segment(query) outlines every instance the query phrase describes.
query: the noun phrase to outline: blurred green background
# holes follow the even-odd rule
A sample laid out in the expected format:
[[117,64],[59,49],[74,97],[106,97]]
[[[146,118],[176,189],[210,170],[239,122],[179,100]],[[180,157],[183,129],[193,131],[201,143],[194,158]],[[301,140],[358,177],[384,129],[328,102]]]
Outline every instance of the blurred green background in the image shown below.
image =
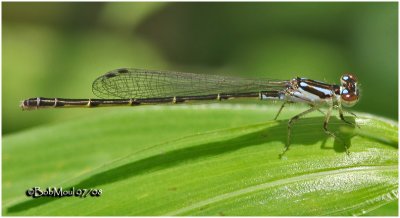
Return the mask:
[[398,50],[398,11],[396,2],[376,3],[372,2],[360,3],[184,3],[30,3],[7,2],[2,4],[3,16],[2,43],[3,135],[51,122],[58,122],[88,116],[94,116],[105,111],[75,109],[71,110],[54,110],[22,111],[18,106],[21,100],[31,97],[51,97],[82,98],[95,97],[91,92],[91,83],[97,77],[110,70],[125,67],[221,74],[229,74],[248,77],[260,77],[288,79],[298,76],[306,77],[338,84],[340,75],[345,72],[352,72],[357,75],[362,86],[362,98],[353,110],[366,112],[398,120]]

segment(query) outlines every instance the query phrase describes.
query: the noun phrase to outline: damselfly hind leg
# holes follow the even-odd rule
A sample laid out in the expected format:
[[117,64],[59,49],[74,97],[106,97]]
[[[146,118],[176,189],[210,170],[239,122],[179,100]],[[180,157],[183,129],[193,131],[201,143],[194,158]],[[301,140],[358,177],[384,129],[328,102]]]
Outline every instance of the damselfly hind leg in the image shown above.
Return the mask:
[[278,117],[284,107],[287,102],[286,100],[281,106],[279,110],[274,119],[275,120],[277,120]]
[[303,116],[316,110],[319,110],[319,107],[317,106],[312,106],[311,108],[291,118],[288,123],[288,128],[287,141],[284,149],[280,155],[279,153],[279,158],[283,158],[282,157],[289,148],[290,144],[291,134],[291,130],[293,123]]
[[[274,120],[278,120],[277,119],[283,109],[287,103],[292,103],[294,102],[286,101],[281,105],[281,106],[276,115],[274,119]],[[326,114],[318,108],[317,110],[324,115]],[[309,105],[310,107],[314,107],[314,105],[310,104]]]

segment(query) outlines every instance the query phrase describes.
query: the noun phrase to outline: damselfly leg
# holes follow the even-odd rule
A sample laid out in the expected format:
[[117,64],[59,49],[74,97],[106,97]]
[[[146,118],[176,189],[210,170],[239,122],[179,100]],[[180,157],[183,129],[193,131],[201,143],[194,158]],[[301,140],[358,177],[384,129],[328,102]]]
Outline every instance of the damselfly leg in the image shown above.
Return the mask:
[[[341,120],[346,123],[350,125],[355,127],[360,128],[360,126],[355,123],[348,121],[344,118],[344,114],[343,111],[344,113],[343,107],[342,109],[341,105],[338,105],[337,107],[339,111],[339,115]],[[346,112],[354,116],[354,117],[358,117],[355,114],[349,111],[344,111]]]
[[[329,106],[325,119],[324,123],[323,128],[326,134],[327,134],[341,142],[343,144],[347,155],[349,155],[349,150],[347,145],[344,140],[337,136],[332,132],[328,130],[328,123],[332,112],[333,106],[333,102],[330,102]],[[338,107],[340,108],[340,106]],[[340,109],[338,110],[340,111]]]
[[[288,130],[286,143],[284,148],[281,154],[279,154],[279,158],[282,158],[285,153],[289,150],[289,147],[291,143],[292,128],[293,124],[297,121],[302,117],[310,113],[315,111],[319,111],[322,113],[324,113],[320,110],[320,106],[310,105],[312,107],[307,110],[302,112],[303,113],[298,114],[290,119],[289,118],[288,125]],[[329,130],[328,127],[329,120],[332,114],[333,107],[332,103],[330,103],[326,115],[324,112],[325,118],[323,128],[325,133],[342,143],[345,149],[347,155],[349,155],[350,154],[348,145],[346,143],[343,139],[339,137]],[[345,120],[341,120],[343,121],[347,123]]]
[[[274,120],[277,120],[278,117],[285,106],[287,104],[292,103],[294,102],[285,101],[281,106],[276,115],[274,118]],[[324,115],[326,114],[321,110],[318,108],[317,110]],[[309,104],[310,107],[313,107],[313,104]]]
[[293,117],[289,120],[288,125],[287,141],[285,147],[283,151],[279,156],[281,158],[289,148],[290,144],[291,136],[291,130],[292,126],[297,120],[303,116],[316,110],[319,109],[319,106],[314,106],[309,109]]
[[281,106],[274,119],[274,120],[278,120],[277,119],[280,114],[286,103],[287,103],[289,102],[285,101],[284,102]]

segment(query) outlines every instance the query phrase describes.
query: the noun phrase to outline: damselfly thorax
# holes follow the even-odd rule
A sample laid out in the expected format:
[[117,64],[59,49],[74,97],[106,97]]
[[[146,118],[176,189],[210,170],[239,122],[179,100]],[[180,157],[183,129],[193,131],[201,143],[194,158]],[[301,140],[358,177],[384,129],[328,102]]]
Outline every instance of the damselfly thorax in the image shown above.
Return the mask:
[[[355,125],[344,119],[342,106],[350,107],[357,103],[359,96],[357,78],[351,74],[342,75],[340,85],[333,85],[318,81],[299,77],[290,80],[250,79],[213,75],[135,69],[124,68],[111,71],[96,79],[92,85],[92,91],[100,99],[78,99],[37,97],[24,100],[20,106],[23,110],[46,108],[94,107],[107,106],[135,106],[153,104],[175,104],[195,101],[216,100],[220,101],[238,98],[257,98],[261,100],[279,100],[284,101],[275,118],[277,119],[285,104],[299,102],[308,104],[311,108],[291,118],[288,123],[288,137],[284,152],[288,149],[290,144],[291,126],[299,118],[324,106],[329,106],[325,116],[324,128],[325,132],[333,137],[338,138],[326,128],[333,108],[338,108],[340,119],[347,123]],[[347,145],[345,146],[348,153]]]

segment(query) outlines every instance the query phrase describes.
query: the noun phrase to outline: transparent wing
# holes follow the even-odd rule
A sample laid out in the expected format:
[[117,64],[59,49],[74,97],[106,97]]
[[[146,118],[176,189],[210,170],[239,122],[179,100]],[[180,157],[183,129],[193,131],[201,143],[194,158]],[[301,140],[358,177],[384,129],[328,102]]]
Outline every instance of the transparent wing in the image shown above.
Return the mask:
[[186,73],[179,72],[157,71],[126,68],[111,71],[96,79],[92,85],[92,90],[95,95],[101,98],[153,98],[162,97],[185,96],[195,96],[212,94],[231,93],[240,93],[266,91],[281,90],[286,87],[288,81],[265,80],[256,80],[214,75]]

